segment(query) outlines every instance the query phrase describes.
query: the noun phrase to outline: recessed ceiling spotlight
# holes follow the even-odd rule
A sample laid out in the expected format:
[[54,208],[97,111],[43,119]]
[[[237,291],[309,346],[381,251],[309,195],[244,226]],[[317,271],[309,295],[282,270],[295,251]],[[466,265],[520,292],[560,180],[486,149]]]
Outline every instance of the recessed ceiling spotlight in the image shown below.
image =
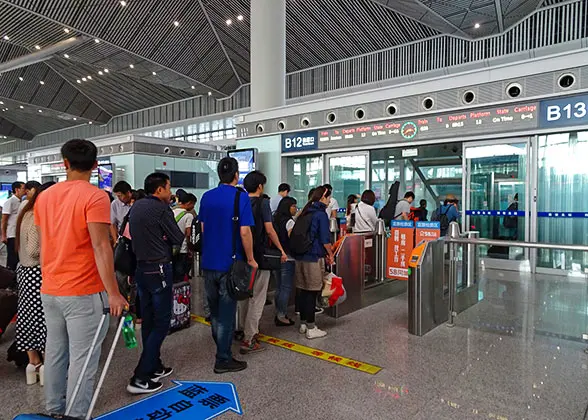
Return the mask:
[[92,78],[90,75],[88,76],[87,77],[88,80],[92,80]]
[[43,111],[39,109],[38,112],[40,113],[44,112]]
[[209,91],[208,94],[208,96],[211,96],[212,94],[213,93]]
[[100,41],[97,37],[95,40],[94,38],[95,43],[100,43]]
[[227,25],[231,25],[232,24],[232,20],[231,19],[227,19],[226,22]]
[[179,22],[177,21],[175,21],[173,22],[174,26],[178,27],[179,26]]
[[106,67],[104,70],[105,73],[108,73],[109,71]]
[[124,7],[127,5],[127,2],[123,0],[121,0],[120,3],[121,6]]
[[43,85],[45,84],[44,81],[40,81],[40,84]]
[[75,81],[79,84],[82,82],[80,81],[82,80],[78,79]]
[[82,77],[82,81],[86,82],[87,80],[87,78],[86,77]]
[[19,77],[19,80],[22,81],[24,80],[23,77]]
[[153,76],[156,76],[157,74],[154,70],[152,73]]
[[24,109],[24,106],[20,105],[19,107],[20,109]]
[[42,49],[41,48],[39,45],[35,45],[35,49],[38,50]]
[[132,69],[134,68],[134,65],[132,64],[131,63],[129,67]]
[[74,117],[73,120],[76,121],[77,119],[78,118]]
[[70,33],[70,29],[66,28],[64,28],[64,32],[66,33]]
[[6,35],[4,35],[3,38],[4,40],[9,41],[10,38]]
[[4,105],[4,102],[2,101],[0,101],[0,105]]
[[98,73],[99,75],[103,75],[104,74],[103,71],[99,71]]
[[192,84],[191,89],[195,89],[195,86],[193,85]]
[[479,23],[475,23],[474,27],[475,29],[479,29],[481,26],[481,24]]
[[237,18],[240,22],[241,21],[244,19],[243,15],[238,15]]
[[91,125],[92,123],[92,121],[90,121],[87,123]]
[[65,57],[63,58],[69,59],[70,56],[67,54],[62,55]]

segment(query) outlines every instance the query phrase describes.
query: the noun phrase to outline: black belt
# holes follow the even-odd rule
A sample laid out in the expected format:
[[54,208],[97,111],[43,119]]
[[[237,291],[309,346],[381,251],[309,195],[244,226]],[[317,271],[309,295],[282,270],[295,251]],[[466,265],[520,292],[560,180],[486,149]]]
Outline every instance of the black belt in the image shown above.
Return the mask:
[[139,260],[138,263],[147,264],[171,264],[171,261],[167,259],[158,259],[156,260]]

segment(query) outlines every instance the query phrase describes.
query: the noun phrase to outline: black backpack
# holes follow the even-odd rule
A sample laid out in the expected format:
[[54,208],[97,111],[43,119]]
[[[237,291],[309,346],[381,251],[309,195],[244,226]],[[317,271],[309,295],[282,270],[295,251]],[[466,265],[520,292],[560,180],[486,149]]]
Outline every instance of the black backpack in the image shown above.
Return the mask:
[[448,217],[447,214],[450,208],[448,205],[444,212],[442,212],[442,207],[439,208],[435,213],[432,218],[432,221],[439,221],[440,223],[440,230],[441,236],[445,236],[449,228],[450,222]]
[[194,252],[201,253],[202,247],[202,235],[201,224],[197,215],[193,219],[191,226],[191,232],[189,242],[188,244],[190,249]]
[[262,260],[266,246],[268,243],[268,236],[265,229],[262,212],[262,206],[264,198],[260,197],[251,197],[251,206],[255,225],[251,227],[253,239],[253,250],[255,259],[258,263]]
[[298,217],[290,235],[290,249],[293,255],[297,255],[300,256],[305,254],[311,250],[313,243],[311,235],[311,229],[313,213],[307,213],[306,215]]

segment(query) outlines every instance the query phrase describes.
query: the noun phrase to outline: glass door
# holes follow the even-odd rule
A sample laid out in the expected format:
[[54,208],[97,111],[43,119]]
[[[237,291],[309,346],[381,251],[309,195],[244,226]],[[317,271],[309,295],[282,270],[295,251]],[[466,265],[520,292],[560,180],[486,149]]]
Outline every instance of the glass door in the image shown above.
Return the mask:
[[333,186],[333,197],[338,201],[340,208],[346,207],[347,197],[352,194],[361,195],[364,190],[368,188],[367,184],[369,169],[368,153],[364,152],[348,154],[327,155],[327,168],[326,172],[328,175],[327,182]]
[[[465,215],[463,222],[464,230],[480,232],[480,238],[503,240],[529,241],[529,166],[530,162],[529,155],[530,145],[528,139],[522,140],[506,140],[464,145],[464,170],[466,174]],[[530,268],[528,251],[519,247],[488,247],[480,246],[480,257],[484,259],[486,266],[507,269],[528,271]]]

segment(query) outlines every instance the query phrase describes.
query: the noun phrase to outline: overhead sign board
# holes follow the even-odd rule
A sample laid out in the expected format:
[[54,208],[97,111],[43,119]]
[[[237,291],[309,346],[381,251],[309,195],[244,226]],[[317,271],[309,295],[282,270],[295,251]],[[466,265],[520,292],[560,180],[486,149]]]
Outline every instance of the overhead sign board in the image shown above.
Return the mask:
[[509,105],[497,108],[490,108],[441,114],[405,120],[395,120],[319,131],[318,148],[323,149],[379,144],[390,142],[404,142],[478,135],[487,135],[491,133],[500,133],[535,129],[538,125],[537,121],[539,104],[534,102],[529,104]]
[[550,128],[574,126],[588,124],[588,95],[581,95],[559,99],[541,101],[540,108],[539,128]]
[[282,134],[282,153],[315,150],[318,148],[318,135],[317,131],[308,131],[306,132],[301,132],[286,134]]

